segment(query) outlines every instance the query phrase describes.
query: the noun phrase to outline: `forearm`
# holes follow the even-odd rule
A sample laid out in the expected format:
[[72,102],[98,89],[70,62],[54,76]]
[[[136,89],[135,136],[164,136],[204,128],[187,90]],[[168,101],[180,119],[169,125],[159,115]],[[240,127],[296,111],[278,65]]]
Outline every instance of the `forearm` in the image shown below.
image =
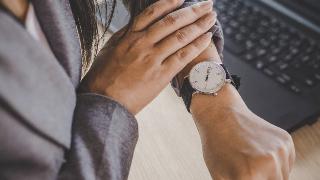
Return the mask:
[[[292,140],[289,134],[283,130],[274,126],[266,121],[257,116],[249,110],[236,89],[231,84],[227,84],[219,91],[217,96],[200,94],[194,94],[191,101],[190,109],[201,138],[204,159],[213,179],[269,179],[288,179],[288,175],[291,169],[295,158],[294,147]],[[213,60],[219,63],[219,57],[214,47],[208,48],[203,54],[198,57],[195,61]]]

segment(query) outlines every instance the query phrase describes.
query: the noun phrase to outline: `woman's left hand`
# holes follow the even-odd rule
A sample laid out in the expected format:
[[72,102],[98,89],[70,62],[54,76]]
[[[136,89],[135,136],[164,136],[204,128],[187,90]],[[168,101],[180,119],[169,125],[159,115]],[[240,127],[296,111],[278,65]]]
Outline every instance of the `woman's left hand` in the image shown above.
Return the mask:
[[109,96],[125,106],[131,113],[136,114],[155,98],[169,83],[175,75],[209,46],[212,37],[212,33],[207,33],[210,28],[216,23],[216,13],[212,11],[212,0],[205,1],[182,9],[176,10],[183,2],[183,0],[159,0],[135,18],[133,25],[125,35],[119,40],[118,36],[121,32],[114,36],[105,47],[101,50],[92,67],[86,76],[80,87],[87,92],[91,92]]

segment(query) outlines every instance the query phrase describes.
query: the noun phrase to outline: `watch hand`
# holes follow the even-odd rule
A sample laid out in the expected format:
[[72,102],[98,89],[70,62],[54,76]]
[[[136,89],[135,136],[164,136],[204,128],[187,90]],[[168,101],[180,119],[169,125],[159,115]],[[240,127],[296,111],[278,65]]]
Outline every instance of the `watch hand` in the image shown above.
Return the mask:
[[210,69],[208,67],[207,72],[207,73],[205,81],[207,81],[209,76]]

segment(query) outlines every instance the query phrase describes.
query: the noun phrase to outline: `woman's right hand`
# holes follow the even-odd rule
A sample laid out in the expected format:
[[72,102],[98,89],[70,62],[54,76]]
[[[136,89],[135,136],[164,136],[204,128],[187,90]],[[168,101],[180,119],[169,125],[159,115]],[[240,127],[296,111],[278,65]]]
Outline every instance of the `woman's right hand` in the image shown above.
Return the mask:
[[131,113],[136,114],[155,98],[177,73],[206,49],[211,41],[212,33],[206,33],[216,23],[216,14],[213,10],[213,4],[212,0],[201,2],[195,5],[171,12],[179,7],[183,2],[183,0],[159,0],[135,18],[133,25],[121,40],[117,41],[116,37],[112,38],[110,42],[100,51],[92,67],[84,79],[81,85],[81,91],[97,93],[109,96],[125,106]]
[[[193,96],[190,108],[200,135],[201,139],[204,157],[207,166],[214,180],[288,180],[295,160],[295,151],[293,142],[291,136],[285,131],[273,125],[262,119],[249,110],[238,92],[232,85],[228,84],[223,87],[217,96],[204,95],[198,94]],[[212,43],[206,50],[183,70],[189,71],[195,63],[209,59],[215,60],[218,64],[222,62],[215,47]],[[182,71],[180,76],[185,76],[184,72]]]

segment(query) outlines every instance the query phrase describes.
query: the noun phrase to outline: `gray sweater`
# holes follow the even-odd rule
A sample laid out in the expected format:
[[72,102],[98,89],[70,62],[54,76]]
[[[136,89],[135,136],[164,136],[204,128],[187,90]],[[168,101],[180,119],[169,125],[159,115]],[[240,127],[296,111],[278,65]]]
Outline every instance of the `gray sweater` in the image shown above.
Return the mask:
[[22,25],[4,11],[0,10],[0,141],[0,180],[30,180],[63,179],[90,180],[99,179],[118,180],[127,179],[134,150],[138,137],[138,130],[136,118],[117,102],[107,97],[95,94],[77,94],[76,90],[80,83],[81,59],[79,40],[75,24],[68,0],[31,0],[33,4],[41,26],[47,39],[53,54],[47,48],[42,46],[32,38]]

